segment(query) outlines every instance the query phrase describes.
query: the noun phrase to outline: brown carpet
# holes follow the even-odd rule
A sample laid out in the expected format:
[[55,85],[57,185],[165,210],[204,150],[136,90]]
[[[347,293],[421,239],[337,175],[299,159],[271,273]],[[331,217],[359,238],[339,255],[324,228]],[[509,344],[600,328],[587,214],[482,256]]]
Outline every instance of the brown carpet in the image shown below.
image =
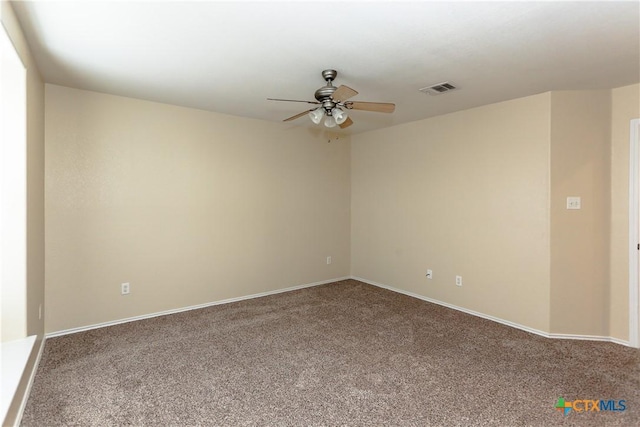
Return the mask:
[[[388,426],[465,426],[640,425],[640,351],[611,343],[550,340],[423,301],[347,279],[342,282],[99,329],[56,338],[48,339],[21,425],[28,426],[86,425],[101,426],[132,425],[165,426],[214,425],[225,426]],[[626,400],[626,411],[570,412],[567,416],[554,408],[559,396],[569,401],[580,399]]]

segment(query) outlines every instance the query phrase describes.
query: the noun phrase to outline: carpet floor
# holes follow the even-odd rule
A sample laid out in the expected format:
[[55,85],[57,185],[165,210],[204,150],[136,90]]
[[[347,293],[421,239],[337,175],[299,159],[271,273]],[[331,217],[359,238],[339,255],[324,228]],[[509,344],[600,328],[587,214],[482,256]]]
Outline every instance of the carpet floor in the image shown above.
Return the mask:
[[[548,339],[353,280],[345,281],[254,299],[139,321],[48,339],[22,420],[22,426],[199,426],[473,426],[477,425],[512,426],[640,426],[640,351],[611,343]],[[603,400],[625,400],[626,411],[562,412],[554,408],[560,396],[567,400]]]

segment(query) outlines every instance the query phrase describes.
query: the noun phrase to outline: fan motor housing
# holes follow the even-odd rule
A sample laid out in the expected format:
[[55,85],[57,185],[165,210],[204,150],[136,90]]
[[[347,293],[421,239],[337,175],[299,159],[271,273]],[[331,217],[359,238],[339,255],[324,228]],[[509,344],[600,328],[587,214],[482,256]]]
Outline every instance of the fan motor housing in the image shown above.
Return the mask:
[[314,95],[317,101],[322,102],[325,108],[329,107],[333,108],[334,105],[324,105],[328,102],[332,102],[331,98],[333,93],[338,89],[332,85],[332,81],[337,77],[337,71],[332,69],[322,70],[322,76],[328,84],[316,90]]
[[314,97],[320,102],[324,102],[326,100],[330,99],[333,94],[337,89],[337,88],[331,85],[326,85],[316,90]]

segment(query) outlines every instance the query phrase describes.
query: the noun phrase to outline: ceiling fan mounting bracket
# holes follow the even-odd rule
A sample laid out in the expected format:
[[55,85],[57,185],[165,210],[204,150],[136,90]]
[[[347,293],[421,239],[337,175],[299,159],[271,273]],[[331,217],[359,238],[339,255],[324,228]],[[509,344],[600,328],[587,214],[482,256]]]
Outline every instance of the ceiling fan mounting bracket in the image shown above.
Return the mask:
[[326,83],[331,83],[337,76],[337,71],[329,69],[322,71],[322,73],[323,78],[328,82]]

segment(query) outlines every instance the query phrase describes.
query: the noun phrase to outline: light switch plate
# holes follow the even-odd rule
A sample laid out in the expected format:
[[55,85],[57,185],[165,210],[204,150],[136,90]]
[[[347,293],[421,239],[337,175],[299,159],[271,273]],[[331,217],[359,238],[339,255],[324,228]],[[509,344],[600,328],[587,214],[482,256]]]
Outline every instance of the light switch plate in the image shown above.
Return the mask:
[[566,209],[571,210],[571,209],[575,209],[576,210],[581,209],[581,198],[576,196],[570,196],[572,197],[567,197],[567,205]]

